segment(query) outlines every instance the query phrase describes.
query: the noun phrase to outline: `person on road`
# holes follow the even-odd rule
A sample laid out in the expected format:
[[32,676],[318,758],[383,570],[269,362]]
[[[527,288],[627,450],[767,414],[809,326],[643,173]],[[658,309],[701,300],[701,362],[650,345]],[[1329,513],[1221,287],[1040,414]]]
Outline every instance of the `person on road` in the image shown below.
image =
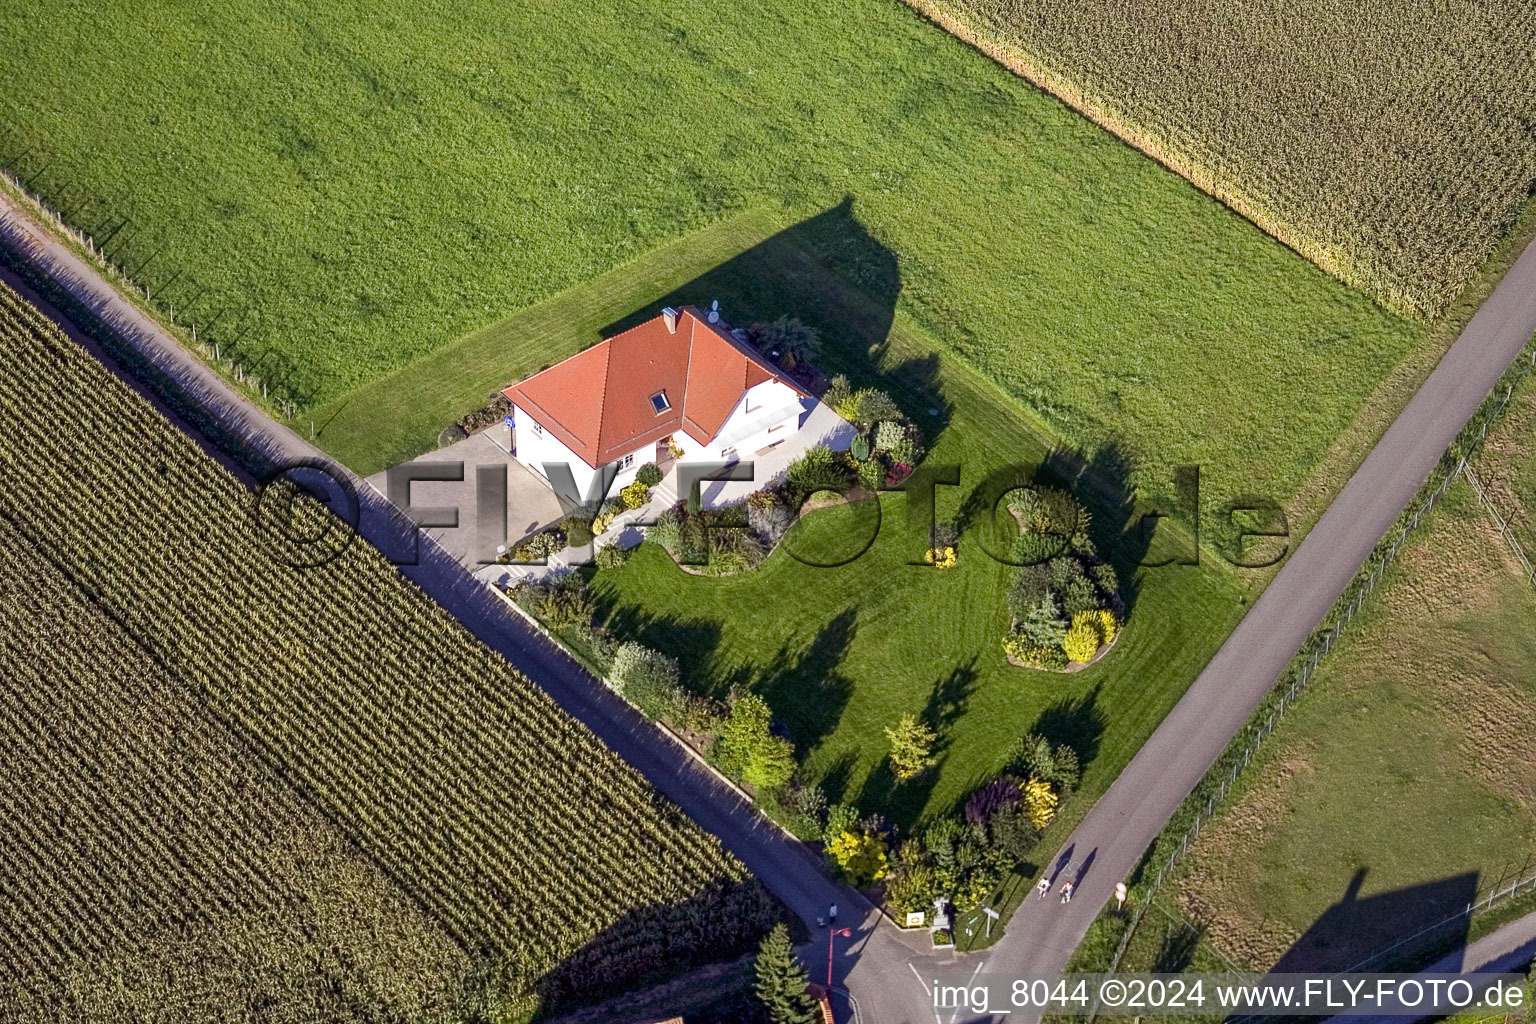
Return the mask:
[[1065,881],[1061,889],[1062,896],[1061,903],[1065,904],[1070,902],[1074,887],[1072,881]]
[[1050,888],[1050,883],[1047,877],[1042,876],[1037,887],[1039,897],[1043,899],[1047,896]]

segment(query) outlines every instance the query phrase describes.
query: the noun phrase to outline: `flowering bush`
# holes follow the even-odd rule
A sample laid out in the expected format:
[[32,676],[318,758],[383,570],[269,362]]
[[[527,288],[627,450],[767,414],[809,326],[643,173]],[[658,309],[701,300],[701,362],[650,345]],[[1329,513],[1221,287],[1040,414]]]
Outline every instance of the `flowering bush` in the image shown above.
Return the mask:
[[648,501],[650,488],[645,484],[638,480],[622,488],[620,494],[620,500],[626,509],[638,509]]
[[1066,667],[1068,658],[1059,644],[1040,644],[1019,633],[1013,633],[1003,637],[1002,646],[1005,654],[1021,664],[1038,668],[1058,671]]
[[882,452],[891,452],[898,443],[906,438],[906,429],[901,423],[890,420],[879,422],[874,431],[874,450]]
[[946,546],[942,548],[929,548],[925,554],[925,563],[940,569],[948,569],[954,567],[957,562],[956,549],[952,546]]
[[1062,649],[1070,660],[1077,663],[1085,663],[1092,659],[1101,645],[1102,636],[1095,611],[1084,611],[1076,614],[1062,642]]
[[849,883],[856,888],[865,887],[885,877],[888,872],[889,861],[886,842],[882,837],[852,830],[842,832],[831,840],[827,852]]
[[1024,786],[1024,805],[1031,825],[1037,829],[1044,829],[1055,815],[1058,805],[1059,799],[1056,793],[1047,782],[1037,779],[1031,779]]

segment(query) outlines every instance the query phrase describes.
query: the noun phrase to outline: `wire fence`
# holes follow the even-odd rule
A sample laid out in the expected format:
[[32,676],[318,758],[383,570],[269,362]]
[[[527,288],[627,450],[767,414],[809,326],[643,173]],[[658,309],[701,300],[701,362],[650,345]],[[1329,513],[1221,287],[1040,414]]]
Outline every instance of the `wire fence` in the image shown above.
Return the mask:
[[1524,547],[1514,533],[1509,521],[1504,515],[1470,465],[1465,470],[1466,477],[1484,506],[1496,523],[1505,542],[1521,565],[1527,580],[1536,587],[1536,569]]
[[[1391,531],[1389,539],[1379,543],[1330,613],[1305,644],[1247,726],[1236,737],[1153,844],[1151,861],[1160,860],[1149,882],[1138,885],[1137,907],[1118,943],[1110,970],[1117,970],[1145,912],[1168,874],[1175,868],[1208,821],[1224,803],[1231,790],[1285,714],[1312,679],[1324,657],[1332,650],[1407,543],[1443,498],[1456,478],[1467,471],[1469,462],[1508,407],[1517,388],[1536,366],[1536,343],[1522,353],[1447,451],[1440,464]],[[1463,914],[1469,915],[1484,907],[1492,895],[1471,903]],[[1536,879],[1520,879],[1510,893],[1536,885]],[[1191,806],[1194,810],[1193,819],[1183,823]],[[1168,855],[1157,858],[1158,849],[1169,849]],[[1168,844],[1174,834],[1178,842]]]
[[[31,187],[38,175],[26,180],[0,167],[0,182],[26,214],[50,235],[74,249],[76,256],[114,284],[121,295],[166,328],[177,329],[180,341],[252,397],[267,402],[287,420],[297,414],[298,406],[282,387],[272,384],[260,367],[276,358],[274,352],[254,353],[250,319],[244,311],[231,318],[237,325],[234,335],[222,330],[214,341],[212,328],[227,317],[227,307],[202,317],[203,337],[199,338],[199,321],[189,315],[191,308],[209,291],[194,280],[179,281],[174,277],[154,291],[119,262],[123,247],[112,247],[121,224],[113,225],[106,239],[99,242],[91,231],[75,226]],[[48,259],[23,218],[0,215],[14,248],[21,250],[36,271],[74,294],[73,275],[56,260]],[[166,290],[174,283],[183,299],[183,315],[178,320],[175,302]]]

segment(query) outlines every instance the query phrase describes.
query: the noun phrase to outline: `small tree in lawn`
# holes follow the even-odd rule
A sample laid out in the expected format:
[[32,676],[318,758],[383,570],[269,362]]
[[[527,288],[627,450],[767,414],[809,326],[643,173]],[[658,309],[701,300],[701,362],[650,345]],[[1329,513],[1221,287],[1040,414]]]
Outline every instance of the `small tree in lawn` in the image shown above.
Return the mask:
[[894,774],[901,780],[911,779],[936,763],[932,750],[937,738],[934,732],[926,724],[910,714],[902,716],[896,725],[885,730],[891,745],[890,760]]
[[766,703],[758,695],[746,694],[736,701],[720,731],[713,753],[718,766],[727,774],[742,779],[758,791],[776,790],[788,783],[795,769],[793,745],[785,738],[773,735],[771,731],[771,713]]
[[795,956],[786,926],[782,923],[775,926],[762,941],[754,963],[756,995],[773,1024],[814,1024],[819,1018],[819,1007],[808,991],[809,980],[806,972]]

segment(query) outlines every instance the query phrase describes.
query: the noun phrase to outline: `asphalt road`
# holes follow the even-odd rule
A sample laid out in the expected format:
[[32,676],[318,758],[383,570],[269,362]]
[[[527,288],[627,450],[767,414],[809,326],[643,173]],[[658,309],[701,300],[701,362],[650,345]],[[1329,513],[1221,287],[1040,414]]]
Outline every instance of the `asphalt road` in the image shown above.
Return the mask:
[[1013,918],[1005,938],[991,949],[989,971],[1048,973],[1060,971],[1119,881],[1128,878],[1145,849],[1245,722],[1425,480],[1453,440],[1536,330],[1536,246],[1528,247],[1189,690],[1071,836],[1052,863],[1058,881],[1075,877],[1078,889],[1071,904],[1030,899]]

